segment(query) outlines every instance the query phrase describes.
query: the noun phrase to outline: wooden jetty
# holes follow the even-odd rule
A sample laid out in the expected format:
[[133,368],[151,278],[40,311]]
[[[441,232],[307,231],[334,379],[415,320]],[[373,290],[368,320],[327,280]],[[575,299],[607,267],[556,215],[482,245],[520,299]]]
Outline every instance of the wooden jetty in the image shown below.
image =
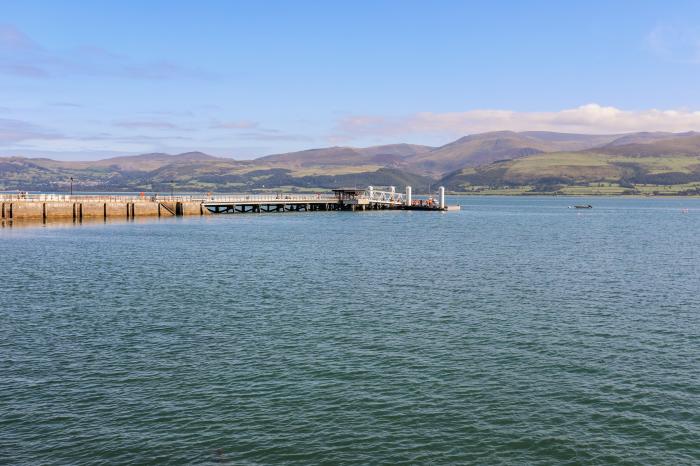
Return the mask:
[[332,193],[259,195],[187,196],[70,195],[50,194],[0,194],[0,211],[3,222],[26,219],[43,220],[63,219],[77,221],[89,218],[113,218],[132,219],[138,217],[154,217],[198,215],[282,212],[343,211],[359,211],[384,209],[442,211],[459,209],[459,206],[446,206],[443,187],[437,196],[413,199],[411,187],[407,187],[405,193],[398,193],[393,186],[387,191],[377,190],[370,186],[366,189],[333,189]]

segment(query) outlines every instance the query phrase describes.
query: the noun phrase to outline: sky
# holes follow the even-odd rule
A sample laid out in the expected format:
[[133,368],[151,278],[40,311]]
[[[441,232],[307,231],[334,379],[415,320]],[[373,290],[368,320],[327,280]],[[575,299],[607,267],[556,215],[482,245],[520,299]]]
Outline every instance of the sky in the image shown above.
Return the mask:
[[47,157],[60,160],[90,160],[138,153],[199,151],[239,159],[330,145],[361,146],[403,142],[438,146],[468,134],[498,130],[542,130],[591,133],[700,130],[700,2],[694,1],[380,1],[323,2],[315,1],[121,1],[115,2],[0,0],[0,156]]

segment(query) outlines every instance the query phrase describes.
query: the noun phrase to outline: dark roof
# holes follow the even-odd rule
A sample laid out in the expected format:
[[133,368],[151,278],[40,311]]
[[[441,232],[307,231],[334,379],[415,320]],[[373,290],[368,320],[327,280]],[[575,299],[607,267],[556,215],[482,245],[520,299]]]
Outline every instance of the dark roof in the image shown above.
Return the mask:
[[365,189],[351,188],[339,188],[335,189],[331,190],[336,193],[340,193],[351,194],[356,195],[364,193]]

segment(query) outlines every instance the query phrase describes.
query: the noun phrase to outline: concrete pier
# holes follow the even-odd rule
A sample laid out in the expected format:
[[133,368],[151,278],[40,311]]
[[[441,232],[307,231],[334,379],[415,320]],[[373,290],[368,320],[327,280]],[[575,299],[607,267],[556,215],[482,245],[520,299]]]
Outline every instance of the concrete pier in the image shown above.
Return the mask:
[[201,206],[204,199],[180,198],[147,198],[140,196],[84,196],[50,195],[0,195],[0,218],[7,221],[22,220],[52,220],[56,219],[80,221],[84,219],[132,219],[138,217],[167,217],[187,215],[210,215],[209,211]]

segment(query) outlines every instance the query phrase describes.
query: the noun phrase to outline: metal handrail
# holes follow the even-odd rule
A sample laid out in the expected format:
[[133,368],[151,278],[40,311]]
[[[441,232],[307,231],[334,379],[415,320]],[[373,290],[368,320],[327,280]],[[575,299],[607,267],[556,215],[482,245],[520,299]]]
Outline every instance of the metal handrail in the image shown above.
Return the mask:
[[106,202],[131,202],[152,200],[152,197],[146,196],[122,195],[84,195],[50,194],[0,194],[0,201],[33,201],[37,202],[58,201],[66,202],[89,201],[95,202],[99,201]]
[[229,202],[236,203],[255,202],[268,201],[281,204],[285,203],[294,202],[319,201],[319,200],[336,201],[338,197],[325,195],[299,196],[301,195],[282,195],[278,196],[274,195],[237,195],[235,196],[212,196],[202,200],[205,202]]
[[26,201],[45,202],[49,201],[66,202],[77,202],[81,201],[92,202],[135,202],[142,201],[165,202],[208,202],[265,201],[296,202],[327,200],[337,200],[334,195],[298,195],[294,194],[284,195],[257,195],[253,194],[221,195],[206,196],[202,195],[143,195],[79,195],[57,194],[0,194],[0,201]]
[[[307,195],[303,194],[276,194],[272,195],[260,194],[207,195],[101,195],[79,194],[75,195],[63,194],[39,194],[21,193],[17,194],[1,193],[0,201],[6,202],[11,201],[60,202],[137,202],[141,201],[162,202],[228,202],[237,203],[270,201],[280,203],[291,202],[295,203],[320,200],[335,201],[339,199],[336,195],[322,194]],[[365,199],[371,202],[398,204],[405,203],[406,198],[404,193],[369,190],[356,197],[356,199]]]
[[405,194],[396,192],[386,191],[371,190],[366,190],[362,197],[369,200],[371,202],[401,204],[405,203]]

